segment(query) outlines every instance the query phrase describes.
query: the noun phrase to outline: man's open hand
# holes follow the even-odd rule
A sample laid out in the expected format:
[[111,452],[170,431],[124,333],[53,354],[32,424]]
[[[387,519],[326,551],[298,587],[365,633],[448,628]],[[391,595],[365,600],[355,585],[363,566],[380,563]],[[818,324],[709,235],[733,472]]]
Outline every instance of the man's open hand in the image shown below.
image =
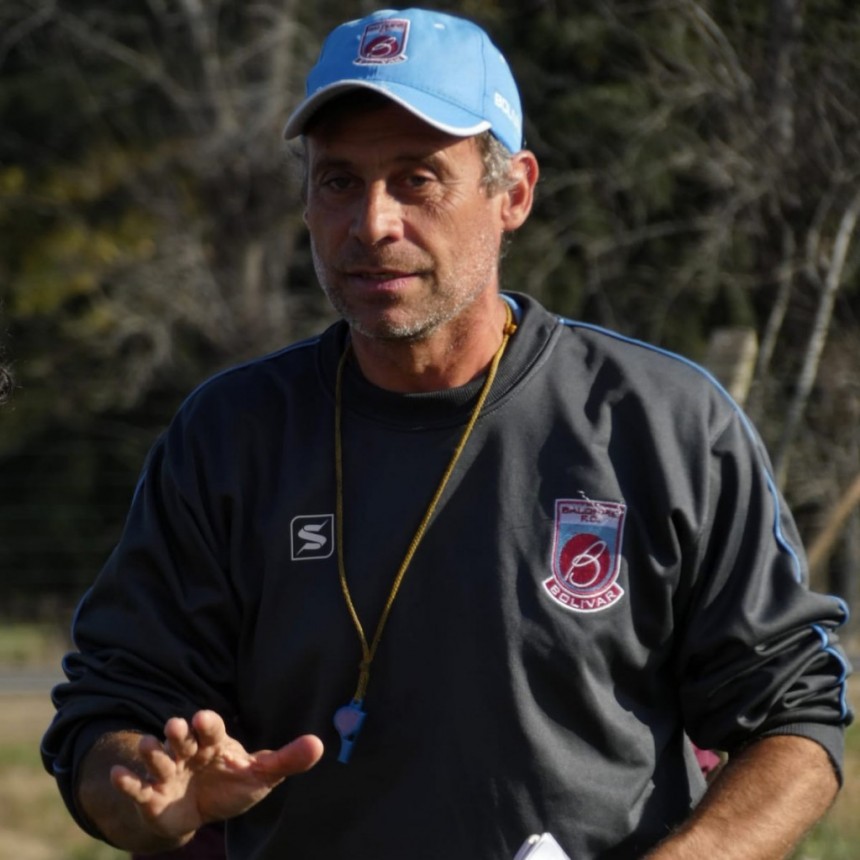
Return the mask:
[[[227,733],[223,719],[216,712],[203,710],[196,713],[190,723],[183,718],[172,718],[165,725],[164,742],[151,735],[118,734],[115,741],[102,745],[97,757],[104,763],[111,747],[123,746],[125,754],[112,760],[126,762],[112,765],[109,770],[110,785],[131,803],[122,810],[100,803],[100,792],[82,789],[81,798],[88,813],[103,832],[117,844],[134,848],[140,845],[180,845],[190,840],[197,829],[210,821],[231,818],[251,808],[287,777],[306,771],[315,765],[322,755],[323,744],[315,735],[303,735],[280,749],[249,752]],[[136,816],[138,827],[131,823]]]

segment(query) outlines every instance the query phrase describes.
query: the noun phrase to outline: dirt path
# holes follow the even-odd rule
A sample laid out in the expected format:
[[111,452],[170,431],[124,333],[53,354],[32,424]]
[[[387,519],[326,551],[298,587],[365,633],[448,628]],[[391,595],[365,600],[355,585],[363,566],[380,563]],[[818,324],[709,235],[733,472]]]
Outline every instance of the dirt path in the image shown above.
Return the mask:
[[53,780],[42,768],[38,748],[42,734],[52,718],[53,710],[46,687],[42,693],[0,693],[0,860],[127,860],[127,856],[91,839],[78,829],[65,809]]

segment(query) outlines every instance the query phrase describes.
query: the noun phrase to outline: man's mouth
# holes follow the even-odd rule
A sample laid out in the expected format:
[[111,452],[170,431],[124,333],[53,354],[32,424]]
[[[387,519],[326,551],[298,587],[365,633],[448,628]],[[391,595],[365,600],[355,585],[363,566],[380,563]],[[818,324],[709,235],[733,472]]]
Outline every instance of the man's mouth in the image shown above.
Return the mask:
[[415,274],[410,271],[405,270],[366,268],[355,268],[347,270],[346,274],[351,277],[356,277],[382,281],[393,280],[411,277]]
[[355,285],[368,289],[396,290],[404,288],[416,278],[420,276],[420,272],[410,270],[369,268],[350,268],[345,271],[346,278]]

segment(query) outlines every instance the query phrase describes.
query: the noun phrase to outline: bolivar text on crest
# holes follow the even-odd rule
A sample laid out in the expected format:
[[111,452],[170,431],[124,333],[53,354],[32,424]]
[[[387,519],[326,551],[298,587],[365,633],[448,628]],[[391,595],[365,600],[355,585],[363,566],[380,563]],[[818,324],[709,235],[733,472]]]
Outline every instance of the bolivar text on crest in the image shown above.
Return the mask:
[[554,535],[552,557],[552,576],[543,583],[551,598],[567,609],[578,612],[595,612],[608,608],[621,598],[624,591],[617,581],[621,563],[621,548],[626,505],[619,502],[594,501],[590,499],[556,500]]

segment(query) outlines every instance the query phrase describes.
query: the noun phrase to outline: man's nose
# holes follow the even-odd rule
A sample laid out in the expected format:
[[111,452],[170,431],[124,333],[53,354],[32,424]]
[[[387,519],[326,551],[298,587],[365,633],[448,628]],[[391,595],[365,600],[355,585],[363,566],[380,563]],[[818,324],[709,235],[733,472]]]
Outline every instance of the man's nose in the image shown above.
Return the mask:
[[351,233],[366,245],[372,246],[402,238],[403,232],[402,205],[390,192],[381,181],[367,186],[365,192],[357,202]]

